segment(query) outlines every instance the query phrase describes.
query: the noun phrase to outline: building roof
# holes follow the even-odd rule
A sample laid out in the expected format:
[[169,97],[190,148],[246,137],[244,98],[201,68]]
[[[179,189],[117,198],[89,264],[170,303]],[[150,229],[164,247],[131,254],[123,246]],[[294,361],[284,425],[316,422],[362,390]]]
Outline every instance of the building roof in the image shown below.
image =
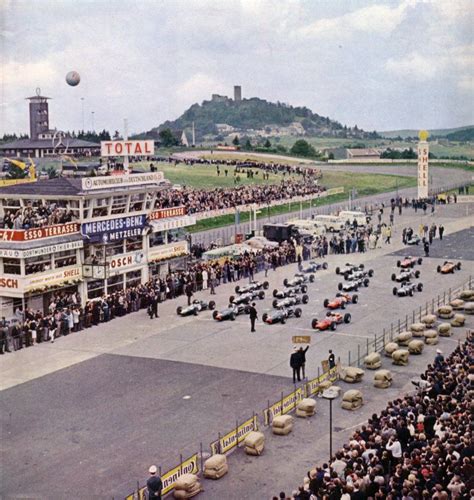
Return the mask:
[[380,156],[380,151],[376,149],[372,148],[366,148],[368,149],[359,148],[361,149],[355,148],[357,149],[347,149],[347,153],[352,156]]
[[[49,149],[53,148],[53,145],[51,139],[39,139],[35,140],[27,139],[19,139],[6,144],[0,145],[0,150],[15,149]],[[70,148],[100,148],[100,144],[80,139],[72,138],[68,138],[63,145],[64,147],[68,146]]]
[[78,178],[70,178],[60,177],[53,179],[39,180],[35,182],[17,184],[0,188],[0,195],[27,195],[36,196],[41,195],[45,196],[54,195],[54,196],[59,195],[64,196],[77,195],[82,192],[82,181]]

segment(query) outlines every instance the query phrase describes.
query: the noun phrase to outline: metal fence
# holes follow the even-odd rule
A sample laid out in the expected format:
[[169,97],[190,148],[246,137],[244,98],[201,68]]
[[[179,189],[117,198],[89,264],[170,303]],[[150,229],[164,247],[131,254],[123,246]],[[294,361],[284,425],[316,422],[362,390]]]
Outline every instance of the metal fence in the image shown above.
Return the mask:
[[403,318],[401,318],[395,323],[391,323],[390,327],[384,328],[382,333],[374,334],[373,339],[367,338],[366,343],[362,344],[358,344],[356,351],[350,350],[347,353],[347,366],[355,366],[360,367],[363,363],[366,356],[373,352],[382,352],[387,342],[393,341],[394,337],[400,333],[409,329],[410,325],[420,321],[423,316],[429,314],[434,314],[441,305],[449,304],[452,300],[458,297],[461,291],[471,289],[474,284],[470,275],[469,279],[461,285],[455,288],[450,288],[418,308],[413,310]]

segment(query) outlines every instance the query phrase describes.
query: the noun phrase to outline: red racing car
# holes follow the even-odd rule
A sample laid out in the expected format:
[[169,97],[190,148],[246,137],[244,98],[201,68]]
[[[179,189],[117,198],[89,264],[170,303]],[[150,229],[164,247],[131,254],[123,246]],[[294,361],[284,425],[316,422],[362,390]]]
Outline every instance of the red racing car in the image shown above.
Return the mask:
[[333,300],[325,299],[323,304],[325,308],[332,309],[339,309],[337,308],[345,309],[346,305],[351,303],[356,304],[358,301],[358,294],[351,295],[343,292],[339,292]]
[[423,260],[421,257],[415,257],[407,256],[402,260],[397,261],[397,267],[399,267],[403,269],[412,268],[416,265],[416,264],[421,265]]
[[343,314],[335,312],[328,311],[325,318],[321,320],[319,320],[316,318],[313,319],[311,324],[312,328],[317,330],[322,331],[330,329],[330,330],[335,331],[338,324],[345,323],[350,323],[351,319],[351,315],[349,313]]
[[445,261],[443,265],[438,265],[437,268],[437,272],[443,274],[454,273],[456,269],[457,270],[461,270],[461,262],[455,263],[451,261]]

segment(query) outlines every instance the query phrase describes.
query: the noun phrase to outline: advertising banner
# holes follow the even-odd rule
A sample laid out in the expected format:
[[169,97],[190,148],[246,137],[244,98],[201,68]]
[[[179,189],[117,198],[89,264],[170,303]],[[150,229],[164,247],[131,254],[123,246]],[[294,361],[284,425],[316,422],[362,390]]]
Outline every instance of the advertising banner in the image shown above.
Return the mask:
[[157,247],[153,247],[149,249],[148,254],[148,261],[159,261],[177,257],[182,256],[188,254],[188,245],[187,241],[183,240],[172,244],[161,245]]
[[176,207],[166,208],[153,211],[150,215],[150,220],[157,220],[167,218],[185,216],[187,211],[185,206],[178,206]]
[[[163,484],[162,495],[165,495],[173,490],[178,479],[185,474],[197,474],[199,470],[198,454],[196,453],[169,471],[162,474],[161,479]],[[125,500],[146,500],[148,497],[146,490],[146,485],[137,491],[132,493],[125,498]]]
[[189,226],[196,224],[196,218],[193,216],[183,216],[181,217],[173,218],[157,220],[152,221],[151,223],[153,230],[153,232],[157,232]]
[[298,336],[293,336],[292,339],[292,343],[295,344],[300,344],[298,343],[305,344],[310,344],[311,342],[311,337],[310,335],[306,336],[300,335]]
[[264,424],[269,425],[274,417],[288,413],[294,410],[299,402],[303,399],[303,388],[299,388],[285,397],[272,405],[264,411]]
[[118,140],[116,141],[101,141],[101,157],[120,156],[150,156],[154,154],[154,140]]
[[34,248],[25,250],[11,249],[0,249],[0,257],[19,258],[27,258],[42,255],[52,254],[60,252],[82,248],[84,245],[83,240],[78,240],[76,241],[68,242]]
[[258,430],[258,420],[256,415],[255,415],[232,430],[218,440],[211,443],[210,446],[212,455],[219,453],[225,454],[231,451],[241,443],[250,432]]
[[136,215],[134,216],[130,216],[105,220],[85,223],[81,224],[81,232],[83,236],[91,242],[101,242],[105,243],[122,240],[126,238],[136,237],[141,235],[146,223],[146,215]]
[[305,397],[309,397],[318,393],[321,391],[320,384],[326,380],[330,380],[332,382],[336,381],[338,378],[339,367],[337,366],[328,371],[313,379],[309,381],[305,384]]
[[148,184],[156,184],[164,180],[164,176],[163,172],[149,172],[145,173],[131,174],[116,176],[107,176],[87,177],[81,179],[81,187],[83,191],[113,188],[118,187],[137,186]]
[[114,275],[119,274],[124,270],[128,268],[142,264],[144,262],[145,258],[143,251],[137,251],[135,252],[129,253],[114,257],[107,260],[107,266],[109,270],[110,276]]
[[0,240],[7,241],[29,241],[52,237],[78,233],[80,229],[79,223],[73,222],[63,224],[23,230],[0,229]]

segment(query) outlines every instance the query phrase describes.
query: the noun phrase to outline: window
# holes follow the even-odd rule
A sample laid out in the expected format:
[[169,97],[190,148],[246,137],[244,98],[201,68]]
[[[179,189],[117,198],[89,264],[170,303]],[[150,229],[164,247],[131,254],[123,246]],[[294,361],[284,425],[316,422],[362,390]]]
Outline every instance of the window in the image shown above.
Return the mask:
[[48,255],[43,255],[29,258],[25,260],[25,271],[26,275],[38,273],[46,271],[51,269],[51,254],[46,254]]
[[110,257],[124,253],[124,241],[118,241],[120,242],[115,242],[107,245],[106,248],[106,253],[107,257]]
[[11,274],[20,275],[21,273],[21,268],[20,259],[12,258],[3,258],[3,265],[4,273],[7,274]]
[[138,250],[141,250],[143,247],[143,237],[141,236],[137,236],[139,237],[136,237],[125,240],[125,252],[130,252]]
[[179,228],[177,229],[170,229],[168,232],[168,243],[171,243],[183,240],[185,237],[185,232],[183,228]]
[[133,287],[138,286],[141,282],[141,270],[136,270],[138,271],[133,271],[126,273],[126,286],[129,287]]
[[130,207],[129,211],[132,212],[140,211],[144,210],[145,193],[140,193],[138,194],[132,194],[130,200]]
[[93,210],[92,217],[103,217],[108,215],[109,211],[110,198],[98,198],[93,200],[94,202],[94,206]]
[[59,268],[74,265],[78,262],[77,261],[76,250],[69,250],[67,251],[59,252],[54,255],[55,268]]
[[149,243],[150,247],[161,245],[165,243],[166,243],[165,234],[164,230],[159,232],[153,233],[150,234],[150,236]]
[[110,294],[118,291],[122,291],[124,287],[124,274],[120,274],[115,276],[111,277],[107,280],[107,290],[108,294]]
[[112,206],[111,213],[114,214],[120,214],[125,213],[127,209],[127,205],[128,197],[127,195],[117,195],[112,197]]
[[104,281],[102,280],[96,280],[94,281],[89,281],[87,284],[87,291],[88,299],[91,299],[95,298],[100,297],[104,294]]

